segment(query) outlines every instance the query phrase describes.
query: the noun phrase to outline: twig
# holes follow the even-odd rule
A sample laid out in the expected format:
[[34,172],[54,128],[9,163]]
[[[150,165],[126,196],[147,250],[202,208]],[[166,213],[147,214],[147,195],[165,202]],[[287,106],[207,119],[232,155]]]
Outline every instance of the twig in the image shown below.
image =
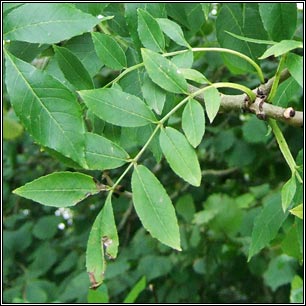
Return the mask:
[[[255,102],[249,105],[248,110],[256,115],[260,113],[265,113],[266,117],[281,121],[293,126],[298,127],[303,127],[303,112],[299,111],[295,111],[291,112],[291,116],[287,116],[288,108],[284,108],[267,103],[260,104],[260,100],[256,98]],[[240,111],[245,109],[245,100],[246,96],[242,94],[243,95],[221,95],[221,103],[219,112],[226,112],[232,110],[236,110]],[[274,78],[270,78],[266,83],[261,85],[252,91],[258,93],[258,91],[263,93],[263,95],[267,95],[271,90]],[[280,78],[280,82],[285,81],[290,75],[286,68],[281,74]],[[189,91],[193,93],[200,89],[196,87],[189,84]],[[204,102],[203,95],[201,95],[194,98],[203,104]]]

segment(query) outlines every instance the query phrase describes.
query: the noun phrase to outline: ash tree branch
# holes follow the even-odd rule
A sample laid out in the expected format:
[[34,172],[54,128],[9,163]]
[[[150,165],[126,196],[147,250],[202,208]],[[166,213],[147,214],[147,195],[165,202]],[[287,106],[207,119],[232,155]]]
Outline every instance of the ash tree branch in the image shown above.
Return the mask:
[[[245,99],[246,95],[243,94],[239,95],[221,95],[221,103],[219,112],[228,112],[232,110],[240,111],[243,110],[247,110],[252,113],[256,115],[259,119],[268,118],[272,118],[278,121],[281,121],[287,124],[297,127],[303,127],[303,112],[299,111],[295,111],[292,107],[287,108],[283,108],[266,102],[262,103],[262,99],[258,98],[252,103],[246,105]],[[270,78],[266,83],[261,85],[253,90],[256,93],[260,92],[263,95],[267,96],[271,90],[274,78]],[[286,68],[281,74],[280,83],[284,81],[291,76],[289,72]],[[193,93],[200,89],[189,84],[189,92]],[[195,99],[202,103],[204,103],[203,95],[199,96],[196,96]],[[264,114],[264,117],[261,115]]]

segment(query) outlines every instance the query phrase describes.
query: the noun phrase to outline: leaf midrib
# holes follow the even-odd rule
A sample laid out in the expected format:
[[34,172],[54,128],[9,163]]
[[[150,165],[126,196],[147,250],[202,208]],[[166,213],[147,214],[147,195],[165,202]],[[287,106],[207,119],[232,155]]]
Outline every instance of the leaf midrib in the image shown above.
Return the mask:
[[95,152],[90,151],[86,151],[86,154],[89,154],[96,155],[112,159],[114,159],[122,161],[126,161],[126,159],[119,157],[111,155],[103,154]]

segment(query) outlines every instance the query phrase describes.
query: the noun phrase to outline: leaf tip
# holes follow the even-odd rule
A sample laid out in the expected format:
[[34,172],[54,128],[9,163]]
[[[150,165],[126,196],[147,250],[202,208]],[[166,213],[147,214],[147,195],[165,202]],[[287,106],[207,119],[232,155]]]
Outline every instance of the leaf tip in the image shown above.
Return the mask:
[[20,188],[17,188],[13,190],[12,193],[15,194],[19,195],[20,194],[19,191]]

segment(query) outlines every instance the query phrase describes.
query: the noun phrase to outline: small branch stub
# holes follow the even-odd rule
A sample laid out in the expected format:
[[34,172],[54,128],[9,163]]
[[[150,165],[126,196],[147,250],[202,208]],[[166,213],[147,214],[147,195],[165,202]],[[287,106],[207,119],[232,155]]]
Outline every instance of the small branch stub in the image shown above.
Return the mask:
[[283,114],[284,118],[288,119],[294,117],[295,115],[295,110],[291,107],[287,108],[286,108]]

